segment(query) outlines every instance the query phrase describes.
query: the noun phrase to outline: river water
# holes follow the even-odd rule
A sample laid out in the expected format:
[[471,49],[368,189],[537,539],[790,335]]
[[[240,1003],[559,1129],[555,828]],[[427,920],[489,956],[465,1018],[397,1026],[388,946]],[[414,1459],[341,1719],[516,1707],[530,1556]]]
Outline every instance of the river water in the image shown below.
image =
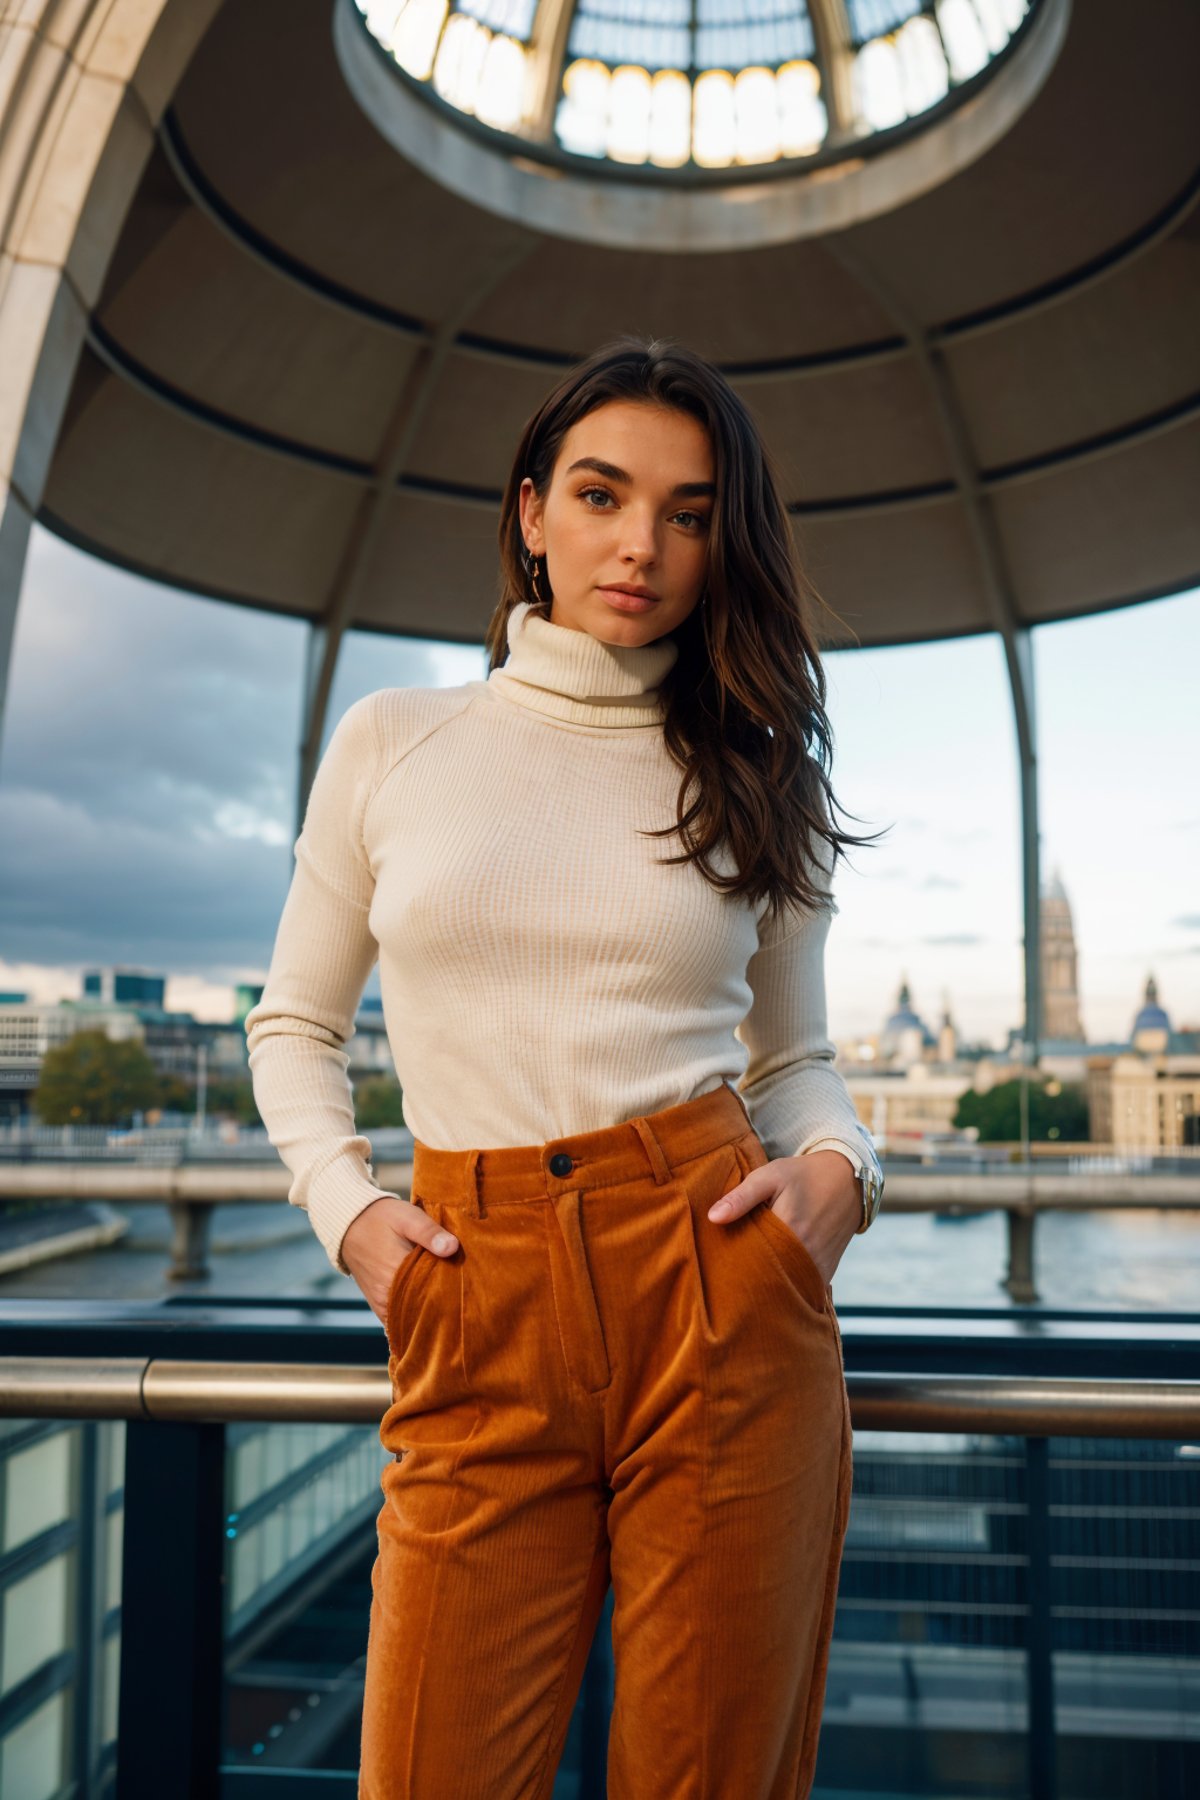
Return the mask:
[[[1050,1211],[1037,1217],[1034,1230],[1034,1274],[1038,1304],[1054,1309],[1082,1307],[1155,1312],[1200,1311],[1200,1211],[1136,1207],[1088,1212]],[[976,1306],[1006,1311],[1013,1304],[1001,1283],[1007,1267],[1007,1222],[1002,1212],[952,1218],[930,1214],[888,1214],[886,1191],[882,1211],[869,1231],[851,1240],[832,1282],[837,1307],[859,1305]]]

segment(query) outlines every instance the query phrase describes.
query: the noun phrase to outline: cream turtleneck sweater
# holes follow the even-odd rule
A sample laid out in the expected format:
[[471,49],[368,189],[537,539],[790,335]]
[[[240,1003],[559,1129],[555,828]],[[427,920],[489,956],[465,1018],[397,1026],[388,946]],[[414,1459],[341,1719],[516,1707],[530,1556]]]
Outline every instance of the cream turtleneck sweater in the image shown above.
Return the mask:
[[454,1149],[527,1144],[598,1128],[685,1101],[726,1081],[737,1088],[771,1158],[834,1146],[856,1164],[875,1157],[827,1038],[823,951],[835,906],[822,863],[827,904],[809,914],[789,911],[767,926],[764,906],[718,894],[692,865],[660,866],[680,840],[640,838],[637,831],[674,822],[679,773],[664,745],[657,688],[679,653],[673,638],[620,648],[543,618],[523,602],[509,616],[507,661],[486,678],[447,688],[382,688],[351,705],[334,730],[312,786],[264,991],[245,1021],[255,1099],[271,1140],[294,1177],[288,1199],[305,1211],[334,1268],[348,1274],[340,1243],[354,1217],[384,1192],[373,1180],[370,1141],[355,1129],[346,1045],[372,964],[378,959],[384,1016],[410,1129],[425,1144]]

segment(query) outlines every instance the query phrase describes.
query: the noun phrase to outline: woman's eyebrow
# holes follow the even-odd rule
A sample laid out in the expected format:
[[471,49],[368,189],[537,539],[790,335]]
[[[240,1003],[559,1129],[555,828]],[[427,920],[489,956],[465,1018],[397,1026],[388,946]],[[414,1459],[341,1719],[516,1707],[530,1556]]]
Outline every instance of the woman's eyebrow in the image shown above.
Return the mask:
[[[615,482],[630,484],[633,478],[624,470],[602,459],[591,457],[583,457],[572,463],[566,471],[567,476],[578,470],[589,469]],[[716,491],[715,482],[681,482],[670,490],[672,495],[692,497],[701,496],[714,496]]]

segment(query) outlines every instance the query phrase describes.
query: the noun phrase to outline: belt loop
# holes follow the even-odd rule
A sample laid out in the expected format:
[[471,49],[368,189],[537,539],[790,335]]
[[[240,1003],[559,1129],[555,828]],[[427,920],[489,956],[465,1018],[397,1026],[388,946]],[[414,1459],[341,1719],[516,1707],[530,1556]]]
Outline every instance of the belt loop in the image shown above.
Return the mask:
[[654,1174],[657,1186],[671,1181],[671,1171],[661,1146],[652,1128],[644,1117],[636,1117],[629,1121],[639,1136]]
[[472,1209],[475,1218],[484,1218],[485,1214],[479,1176],[478,1164],[481,1152],[474,1148],[469,1154],[466,1175],[467,1182],[472,1190]]

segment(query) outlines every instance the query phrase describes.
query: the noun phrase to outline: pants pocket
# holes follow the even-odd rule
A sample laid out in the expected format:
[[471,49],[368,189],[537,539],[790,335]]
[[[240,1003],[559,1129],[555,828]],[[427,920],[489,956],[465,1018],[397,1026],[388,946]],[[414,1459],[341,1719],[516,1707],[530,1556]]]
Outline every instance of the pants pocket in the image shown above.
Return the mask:
[[[393,1355],[399,1355],[406,1339],[406,1322],[411,1311],[409,1303],[412,1292],[430,1263],[437,1260],[436,1253],[415,1242],[402,1256],[393,1274],[385,1308],[386,1331],[389,1347]],[[428,1204],[414,1197],[411,1204],[434,1218],[434,1211]]]
[[[824,1315],[829,1311],[830,1299],[828,1287],[808,1248],[782,1217],[774,1211],[769,1201],[763,1201],[751,1209],[749,1216],[757,1228],[758,1238],[772,1262],[791,1288],[813,1312]],[[770,1160],[757,1133],[750,1133],[738,1141],[735,1147],[744,1172],[762,1166]]]

